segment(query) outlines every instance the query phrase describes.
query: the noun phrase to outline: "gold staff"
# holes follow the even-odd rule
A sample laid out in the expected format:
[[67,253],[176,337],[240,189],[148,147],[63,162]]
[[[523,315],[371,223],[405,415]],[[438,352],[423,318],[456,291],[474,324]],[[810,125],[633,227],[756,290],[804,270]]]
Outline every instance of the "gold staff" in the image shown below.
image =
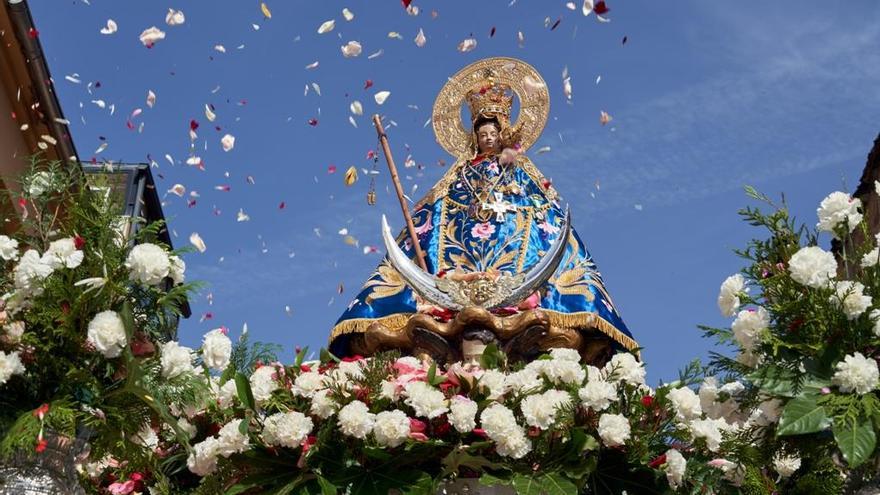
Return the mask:
[[378,134],[389,169],[392,181],[394,185],[407,226],[408,231],[415,253],[416,261],[422,269],[426,272],[428,271],[422,250],[420,246],[411,215],[410,215],[406,201],[393,159],[386,135],[378,113],[373,115],[373,122]]

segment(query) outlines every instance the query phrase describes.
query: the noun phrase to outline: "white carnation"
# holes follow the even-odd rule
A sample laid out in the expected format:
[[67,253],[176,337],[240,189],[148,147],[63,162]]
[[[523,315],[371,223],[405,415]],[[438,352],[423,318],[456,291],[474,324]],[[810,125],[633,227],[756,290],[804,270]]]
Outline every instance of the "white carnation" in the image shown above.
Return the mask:
[[782,478],[788,478],[801,467],[801,458],[794,456],[788,456],[776,455],[773,460],[773,467]]
[[30,182],[27,188],[28,195],[33,198],[36,198],[53,189],[55,178],[49,171],[38,171],[30,178]]
[[830,301],[842,309],[848,320],[853,320],[857,318],[869,308],[871,304],[871,297],[864,294],[864,285],[859,282],[855,282],[846,280],[848,281],[840,281],[835,284],[835,295],[831,296]]
[[192,439],[197,433],[197,427],[189,422],[186,418],[179,418],[177,421],[177,426],[186,434],[188,439]]
[[403,411],[397,410],[391,411],[382,411],[376,415],[372,432],[376,440],[381,446],[393,448],[399,446],[408,438],[410,431],[410,419]]
[[186,265],[182,258],[176,255],[170,255],[169,258],[170,264],[169,275],[175,285],[182,284],[185,280],[185,275]]
[[852,232],[862,220],[862,214],[858,211],[861,207],[861,203],[860,199],[851,197],[846,193],[837,191],[832,193],[823,200],[817,210],[818,220],[817,227],[819,231],[830,232],[836,238],[835,228],[842,223],[848,232]]
[[580,353],[576,349],[562,348],[554,348],[550,350],[551,357],[555,360],[566,361],[570,361],[574,362],[579,363],[581,359]]
[[569,407],[571,404],[571,396],[566,392],[558,390],[549,390],[541,394],[531,395],[527,397],[521,402],[520,407],[527,424],[531,426],[546,430],[552,426],[556,421],[556,415],[560,409]]
[[880,373],[877,362],[872,358],[863,356],[860,352],[846,356],[843,361],[837,363],[836,368],[837,370],[832,378],[832,383],[838,386],[841,392],[847,393],[852,392],[862,395],[869,393],[880,386]]
[[273,446],[281,446],[291,448],[296,448],[302,445],[306,440],[314,425],[311,418],[297,411],[288,411],[290,412],[276,413],[266,418],[261,436],[266,445]]
[[606,446],[611,447],[622,446],[630,438],[631,428],[627,418],[619,414],[606,414],[599,417],[598,432],[600,437]]
[[264,402],[269,399],[274,391],[280,387],[276,379],[276,369],[272,366],[262,366],[253,372],[249,380],[254,400],[258,403]]
[[215,437],[210,437],[199,443],[193,445],[193,450],[189,455],[187,461],[187,465],[190,471],[196,475],[204,477],[210,475],[216,470],[219,445],[218,441]]
[[827,286],[828,282],[836,276],[837,264],[833,254],[824,250],[820,247],[816,246],[808,246],[801,249],[793,255],[789,261],[789,269],[792,279],[801,284],[813,288],[821,288]]
[[682,422],[697,418],[702,415],[702,410],[699,396],[691,389],[687,387],[680,387],[669,391],[668,396],[675,410],[677,419]]
[[517,424],[515,416],[509,408],[496,403],[484,410],[480,416],[481,426],[489,438],[495,442],[498,455],[519,459],[523,457],[532,449],[531,443],[526,436],[522,427]]
[[360,439],[364,439],[373,430],[376,415],[369,412],[367,405],[365,403],[356,400],[348,404],[341,409],[338,414],[338,425],[343,434]]
[[484,370],[479,377],[479,384],[488,389],[488,398],[491,400],[496,400],[503,396],[505,392],[505,381],[506,377],[504,373],[494,369],[487,370]]
[[731,430],[731,426],[722,418],[714,419],[708,418],[706,419],[698,419],[691,421],[688,426],[694,439],[701,438],[705,438],[708,449],[714,452],[719,450],[723,432]]
[[605,409],[614,401],[618,400],[616,384],[600,379],[587,381],[587,384],[578,391],[578,395],[583,405],[597,412]]
[[554,384],[579,385],[586,379],[586,372],[578,362],[567,360],[551,359],[553,360],[542,360],[541,372],[546,377]]
[[726,278],[721,285],[717,302],[719,308],[723,316],[727,317],[731,317],[741,304],[739,294],[749,291],[745,286],[745,278],[740,274],[735,274]]
[[9,261],[18,259],[18,241],[5,235],[0,235],[0,258]]
[[335,413],[338,405],[333,399],[329,397],[330,391],[331,390],[325,389],[316,392],[312,398],[312,402],[310,408],[310,413],[322,419],[327,419]]
[[72,269],[80,266],[84,258],[84,252],[77,249],[74,238],[64,238],[50,243],[49,247],[42,257],[42,261],[54,270],[63,267]]
[[666,452],[666,462],[663,468],[666,474],[667,480],[670,486],[673,490],[677,490],[682,484],[683,478],[686,471],[687,462],[683,455],[676,449],[671,449]]
[[388,380],[383,380],[380,386],[380,397],[396,402],[400,399],[401,391],[402,390],[394,381]]
[[769,327],[770,323],[770,317],[768,312],[763,307],[759,307],[755,310],[744,310],[739,312],[731,327],[736,340],[744,350],[751,351],[760,340],[760,336],[761,332]]
[[217,404],[220,409],[226,409],[232,406],[237,396],[237,386],[235,380],[228,380],[216,390]]
[[506,376],[504,384],[506,390],[518,394],[532,393],[542,388],[544,384],[536,370],[531,368],[525,368]]
[[224,333],[222,329],[218,328],[206,333],[203,339],[202,350],[202,358],[206,366],[217,371],[222,371],[226,369],[230,362],[232,350],[232,342]]
[[416,381],[418,382],[411,382],[405,385],[405,390],[407,398],[404,402],[415,410],[416,416],[431,419],[441,416],[448,411],[448,402],[442,392],[424,382]]
[[13,321],[3,326],[4,333],[2,337],[3,341],[9,344],[14,345],[19,343],[25,330],[25,323],[22,321]]
[[627,353],[616,353],[604,368],[606,376],[615,381],[623,381],[635,385],[643,385],[645,382],[646,371],[643,364],[637,360],[634,355]]
[[24,374],[25,369],[20,359],[18,352],[12,352],[8,354],[3,351],[0,351],[0,385],[5,384],[14,374]]
[[864,255],[860,263],[863,268],[874,267],[880,264],[880,250],[876,247],[869,252]]
[[234,419],[222,427],[218,434],[218,445],[217,450],[218,454],[224,457],[228,457],[233,454],[243,452],[250,447],[249,437],[245,434],[242,434],[240,430],[242,419]]
[[317,372],[310,371],[308,372],[304,372],[297,376],[294,382],[292,389],[293,394],[298,396],[310,398],[314,396],[315,393],[327,387],[324,381],[324,376]]
[[873,332],[875,336],[880,337],[880,309],[874,309],[869,313],[869,317],[873,323]]
[[476,402],[464,396],[456,395],[450,402],[450,406],[449,421],[456,430],[461,433],[466,433],[470,432],[476,427],[475,418],[478,410],[478,406]]
[[164,249],[156,244],[148,243],[143,243],[133,247],[126,260],[125,265],[129,270],[131,279],[147,285],[157,285],[170,275],[171,266],[171,262],[168,255]]
[[167,379],[171,379],[192,373],[194,369],[192,362],[192,349],[184,346],[180,346],[177,341],[170,341],[161,345],[161,358],[162,376]]
[[18,264],[13,271],[13,278],[15,287],[25,292],[30,293],[39,294],[39,283],[50,275],[53,271],[52,267],[44,262],[36,250],[30,249],[23,254]]
[[107,310],[99,313],[89,322],[87,330],[87,341],[99,352],[107,358],[114,358],[119,356],[122,350],[127,344],[127,338],[123,322],[119,315],[116,312]]

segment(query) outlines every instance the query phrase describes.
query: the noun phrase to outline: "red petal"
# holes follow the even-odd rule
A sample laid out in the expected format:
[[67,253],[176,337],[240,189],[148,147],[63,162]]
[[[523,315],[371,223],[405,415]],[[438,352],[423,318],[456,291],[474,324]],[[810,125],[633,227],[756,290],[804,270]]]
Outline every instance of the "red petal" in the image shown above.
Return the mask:
[[594,6],[594,12],[599,15],[602,15],[606,13],[610,10],[607,6],[605,1],[603,0],[599,0]]
[[413,0],[401,0],[401,2],[404,8],[408,8],[410,5],[412,1]]
[[192,119],[190,123],[190,129],[193,131],[197,130],[199,126],[199,124],[196,120]]
[[39,32],[36,28],[32,27],[31,27],[28,32],[28,37],[35,39],[39,36]]
[[279,205],[279,209],[284,209],[286,205],[284,201],[282,201]]
[[312,119],[309,119],[308,124],[314,127],[318,125],[318,120],[314,118],[310,118]]
[[364,89],[367,89],[373,86],[373,81],[369,79],[365,81]]

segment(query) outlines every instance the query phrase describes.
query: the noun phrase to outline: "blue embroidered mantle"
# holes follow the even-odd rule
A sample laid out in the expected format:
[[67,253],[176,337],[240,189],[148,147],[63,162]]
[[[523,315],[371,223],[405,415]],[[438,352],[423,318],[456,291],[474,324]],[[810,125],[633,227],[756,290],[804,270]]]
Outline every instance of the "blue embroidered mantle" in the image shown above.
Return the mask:
[[[500,165],[497,158],[478,158],[470,162],[457,162],[414,208],[413,219],[429,272],[437,274],[442,271],[475,272],[502,271],[517,273],[526,271],[541,258],[559,233],[564,213],[555,190],[526,157],[520,155],[514,164]],[[565,255],[555,274],[540,290],[540,307],[549,317],[552,325],[563,328],[594,329],[604,333],[625,349],[632,350],[638,347],[617,311],[592,258],[576,232],[572,229]],[[417,312],[417,301],[412,291],[385,258],[334,326],[330,337],[332,353],[347,356],[349,336],[365,331],[370,324],[378,320],[392,330],[404,327],[410,315]],[[412,258],[414,254],[407,231],[403,229],[396,239],[404,252]]]

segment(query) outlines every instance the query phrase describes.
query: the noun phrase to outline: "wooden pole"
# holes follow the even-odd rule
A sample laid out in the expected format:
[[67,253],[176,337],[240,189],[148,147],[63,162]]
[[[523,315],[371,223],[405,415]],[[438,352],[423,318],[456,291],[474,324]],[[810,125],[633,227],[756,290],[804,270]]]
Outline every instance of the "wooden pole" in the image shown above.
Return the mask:
[[428,271],[425,260],[425,255],[420,246],[413,222],[395,166],[386,134],[380,118],[378,114],[374,114],[373,118],[373,122],[378,134],[390,173],[392,181],[394,185],[407,226],[408,232],[415,252],[416,262],[424,271]]

